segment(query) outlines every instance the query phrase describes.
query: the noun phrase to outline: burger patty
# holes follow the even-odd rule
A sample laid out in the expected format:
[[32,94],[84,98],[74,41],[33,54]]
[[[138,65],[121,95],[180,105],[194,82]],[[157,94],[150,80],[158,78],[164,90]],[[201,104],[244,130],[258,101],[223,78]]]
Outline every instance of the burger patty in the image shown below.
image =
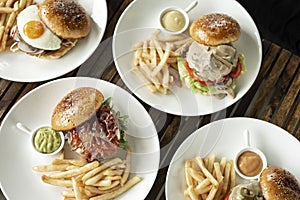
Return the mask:
[[118,120],[115,115],[108,106],[104,105],[96,112],[96,116],[91,117],[91,118],[75,128],[67,132],[68,137],[68,141],[71,147],[71,150],[80,153],[81,155],[89,160],[100,159],[105,159],[110,157],[119,150],[120,142],[118,137],[116,133],[119,131]]

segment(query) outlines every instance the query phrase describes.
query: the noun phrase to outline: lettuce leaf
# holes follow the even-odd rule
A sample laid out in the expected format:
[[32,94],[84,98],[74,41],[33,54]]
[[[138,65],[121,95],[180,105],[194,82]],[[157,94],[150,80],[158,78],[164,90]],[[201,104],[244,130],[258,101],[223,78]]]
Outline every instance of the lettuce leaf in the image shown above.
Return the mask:
[[209,91],[209,87],[204,85],[203,85],[191,77],[185,67],[185,61],[187,61],[183,58],[181,57],[177,59],[178,67],[178,71],[182,81],[185,83],[188,88],[192,89],[192,91],[196,93],[207,94]]
[[[218,94],[222,92],[218,90],[216,90],[214,86],[206,86],[200,83],[190,76],[188,72],[185,67],[185,62],[187,61],[183,58],[181,57],[177,59],[178,67],[178,71],[181,79],[186,85],[189,88],[194,92],[196,93],[207,94]],[[241,73],[239,77],[247,71],[245,63],[245,58],[243,54],[239,54],[239,59],[242,65],[242,69]],[[234,79],[233,82],[231,86],[233,90],[236,86],[235,81]]]
[[118,111],[116,112],[113,107],[112,98],[113,97],[109,97],[101,104],[109,107],[110,109],[115,115],[118,121],[119,128],[116,133],[117,136],[120,142],[120,148],[127,150],[128,148],[128,143],[126,140],[126,134],[128,123],[128,116],[126,115],[122,116],[120,112]]

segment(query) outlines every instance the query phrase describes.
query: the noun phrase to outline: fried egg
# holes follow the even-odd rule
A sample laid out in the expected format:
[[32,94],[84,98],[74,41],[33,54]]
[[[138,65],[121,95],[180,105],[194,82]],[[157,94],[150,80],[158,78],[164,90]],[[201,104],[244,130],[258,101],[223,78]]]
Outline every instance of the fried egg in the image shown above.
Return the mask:
[[61,39],[50,31],[40,19],[38,15],[38,8],[36,5],[33,5],[29,6],[21,12],[19,14],[17,18],[17,27],[20,34],[23,40],[28,44],[33,47],[45,50],[55,50],[60,48],[61,44]]

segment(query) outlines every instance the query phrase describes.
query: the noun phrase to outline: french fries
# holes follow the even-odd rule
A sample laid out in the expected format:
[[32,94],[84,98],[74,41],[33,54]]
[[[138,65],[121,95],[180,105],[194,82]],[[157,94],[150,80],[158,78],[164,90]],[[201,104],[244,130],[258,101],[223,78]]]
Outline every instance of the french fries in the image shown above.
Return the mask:
[[0,52],[5,50],[13,43],[11,35],[12,33],[12,29],[16,23],[16,19],[18,14],[25,8],[28,6],[33,4],[33,0],[1,0],[0,3]]
[[217,200],[224,199],[230,190],[230,189],[234,187],[236,183],[236,176],[232,160],[228,161],[224,156],[220,161],[216,161],[216,157],[215,154],[211,154],[209,157],[203,158],[197,156],[190,160],[186,160],[184,165],[184,169],[186,188],[183,194],[188,198],[194,200]]
[[168,36],[161,36],[160,30],[156,30],[150,37],[150,38],[142,42],[137,43],[133,48],[134,52],[134,66],[131,71],[135,73],[143,82],[144,86],[151,92],[159,92],[165,94],[171,89],[173,85],[182,86],[181,80],[180,80],[177,67],[177,59],[180,55],[181,49],[188,45],[192,42],[192,39],[184,35]]
[[131,151],[129,150],[124,160],[120,158],[114,158],[100,162],[98,161],[88,162],[84,159],[65,159],[63,155],[55,159],[48,165],[41,165],[32,167],[33,170],[37,172],[46,172],[51,174],[43,174],[41,178],[43,182],[49,184],[66,188],[62,193],[64,199],[84,200],[88,199],[93,200],[104,199],[112,199],[122,194],[141,181],[142,179],[136,176],[130,177],[130,171]]

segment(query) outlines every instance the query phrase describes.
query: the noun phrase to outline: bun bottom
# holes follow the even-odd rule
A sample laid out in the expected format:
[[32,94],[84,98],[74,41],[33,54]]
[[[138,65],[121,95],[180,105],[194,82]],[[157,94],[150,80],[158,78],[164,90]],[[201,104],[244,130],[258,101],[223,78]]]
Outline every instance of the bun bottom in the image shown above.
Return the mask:
[[67,39],[69,40],[64,40],[60,49],[52,51],[44,51],[44,52],[40,54],[34,55],[32,56],[35,56],[39,58],[46,59],[57,59],[62,57],[66,54],[76,45],[78,40],[76,39]]

